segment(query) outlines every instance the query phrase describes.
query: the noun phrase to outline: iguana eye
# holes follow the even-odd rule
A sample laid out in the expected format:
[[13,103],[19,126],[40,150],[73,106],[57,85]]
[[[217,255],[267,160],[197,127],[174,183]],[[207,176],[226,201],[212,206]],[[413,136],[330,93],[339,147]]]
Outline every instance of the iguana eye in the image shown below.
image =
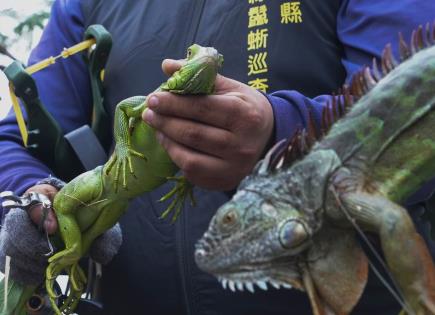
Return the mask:
[[187,53],[187,57],[185,58],[189,59],[192,55],[192,51],[191,48],[188,48]]
[[309,235],[304,226],[301,222],[294,220],[288,220],[280,227],[279,234],[279,238],[281,245],[285,248],[290,249],[299,246],[307,240]]
[[222,218],[222,224],[227,227],[233,226],[237,221],[237,216],[236,212],[232,211],[228,211]]
[[230,205],[226,205],[222,208],[220,208],[214,222],[216,224],[216,228],[222,233],[226,234],[231,232],[238,228],[240,225],[239,214],[236,208]]

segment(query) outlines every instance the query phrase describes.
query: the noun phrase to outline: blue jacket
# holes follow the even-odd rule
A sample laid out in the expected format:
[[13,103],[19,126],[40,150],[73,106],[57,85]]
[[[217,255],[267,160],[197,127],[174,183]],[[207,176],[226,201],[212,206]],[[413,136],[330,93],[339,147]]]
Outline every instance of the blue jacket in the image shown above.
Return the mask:
[[[133,95],[145,95],[155,89],[165,78],[160,69],[161,60],[166,57],[181,58],[187,46],[193,42],[214,46],[226,56],[223,74],[259,88],[264,88],[274,112],[276,141],[289,136],[298,128],[305,125],[309,111],[313,112],[317,121],[330,92],[336,89],[362,65],[371,64],[372,57],[379,57],[385,44],[391,42],[396,53],[399,30],[407,39],[416,26],[433,20],[435,2],[424,0],[405,0],[392,4],[387,0],[372,1],[340,0],[306,0],[298,2],[269,0],[170,1],[96,0],[59,0],[54,3],[51,17],[40,42],[31,55],[29,64],[60,52],[63,47],[68,47],[82,40],[84,30],[90,24],[101,23],[113,34],[114,44],[106,69],[105,86],[105,107],[112,115],[117,101]],[[103,291],[106,314],[223,314],[227,315],[286,314],[293,310],[294,314],[310,314],[307,297],[302,293],[288,290],[251,293],[233,293],[224,291],[213,277],[199,271],[193,261],[193,245],[203,232],[218,206],[228,199],[228,194],[198,190],[196,194],[199,198],[197,207],[185,210],[179,221],[173,225],[158,219],[165,206],[154,202],[170,188],[166,185],[133,201],[128,212],[121,220],[124,236],[124,242],[120,252],[111,264],[104,269]],[[34,75],[41,99],[66,133],[91,121],[91,92],[86,66],[80,57],[76,56]],[[28,154],[22,146],[17,125],[11,112],[0,124],[0,191],[13,190],[20,193],[51,173],[48,168]],[[365,295],[354,314],[396,314],[400,308],[377,281],[371,278]],[[413,199],[414,204],[424,200],[435,185],[429,184]],[[264,64],[253,67],[254,58],[264,58]],[[263,42],[252,38],[263,34]]]

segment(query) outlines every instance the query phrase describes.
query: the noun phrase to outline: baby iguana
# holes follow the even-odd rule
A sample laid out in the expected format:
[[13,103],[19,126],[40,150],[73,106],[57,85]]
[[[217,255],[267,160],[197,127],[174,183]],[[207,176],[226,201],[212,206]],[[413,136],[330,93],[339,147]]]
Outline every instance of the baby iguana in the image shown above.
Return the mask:
[[[176,173],[177,169],[166,152],[156,140],[154,129],[141,121],[141,115],[147,108],[147,98],[143,96],[136,96],[121,101],[116,108],[114,122],[114,136],[116,143],[114,151],[108,162],[104,165],[82,174],[71,181],[55,196],[53,207],[59,224],[59,232],[66,248],[50,257],[46,273],[46,288],[57,314],[73,312],[84,288],[86,278],[78,263],[79,259],[86,254],[93,240],[114,225],[127,208],[129,200],[146,192],[154,189],[165,182]],[[213,48],[200,46],[195,44],[187,49],[187,58],[185,64],[155,91],[167,91],[179,94],[212,94],[217,73],[223,62],[223,57]],[[176,217],[186,196],[191,193],[190,186],[182,179],[178,179],[177,186],[162,199],[175,198],[163,215],[164,216],[174,209]],[[56,295],[53,288],[55,278],[64,271],[68,273],[71,284],[71,292],[59,310],[55,305]]]
[[[335,97],[323,113],[323,127],[330,126],[342,110],[358,100],[344,117],[335,123],[329,133],[308,152],[308,147],[316,141],[312,118],[307,132],[298,132],[294,138],[286,143],[279,143],[241,184],[233,198],[219,209],[211,222],[208,230],[197,244],[195,259],[200,268],[217,276],[225,288],[254,291],[254,284],[267,290],[267,283],[273,286],[290,285],[308,292],[314,314],[349,314],[359,299],[366,284],[368,269],[367,259],[355,238],[355,230],[378,234],[388,268],[398,289],[404,314],[435,315],[435,273],[434,264],[423,240],[416,231],[406,210],[400,205],[426,181],[435,176],[435,46],[425,48],[424,41],[435,42],[435,24],[431,33],[428,29],[424,40],[422,28],[413,34],[411,48],[401,39],[400,44],[403,63],[397,65],[388,45],[382,57],[383,79],[374,66],[373,72],[366,68],[355,76],[350,89],[346,87],[340,97]],[[308,153],[303,159],[300,153]]]

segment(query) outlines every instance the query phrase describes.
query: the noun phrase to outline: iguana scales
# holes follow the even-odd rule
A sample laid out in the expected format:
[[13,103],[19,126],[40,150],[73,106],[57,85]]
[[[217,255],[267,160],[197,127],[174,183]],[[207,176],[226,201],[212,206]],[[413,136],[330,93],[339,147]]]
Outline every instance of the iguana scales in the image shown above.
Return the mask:
[[[177,183],[173,190],[163,197],[162,201],[174,197],[162,217],[174,211],[173,220],[178,215],[185,197],[191,194],[191,185],[182,178],[173,178],[178,169],[156,138],[154,129],[142,121],[141,116],[147,108],[147,96],[134,96],[121,101],[116,108],[114,122],[115,149],[108,162],[75,178],[64,186],[54,198],[53,206],[59,225],[58,233],[64,244],[64,249],[56,253],[48,259],[49,264],[46,271],[46,288],[53,308],[56,314],[69,314],[73,312],[85,287],[86,278],[78,262],[88,251],[94,239],[113,226],[126,210],[130,199],[156,188],[169,179],[175,179]],[[223,62],[223,57],[213,47],[204,47],[194,44],[188,48],[184,65],[156,90],[180,94],[209,94],[213,92],[216,75]],[[55,278],[63,272],[67,272],[71,286],[69,295],[59,308],[56,304],[57,297],[53,287]],[[28,295],[32,288],[22,291]]]
[[[400,205],[426,181],[435,176],[435,45],[435,24],[431,29],[428,24],[424,33],[422,27],[413,33],[410,47],[401,38],[400,45],[403,62],[399,64],[394,60],[389,45],[384,51],[381,64],[383,75],[379,74],[376,62],[373,69],[365,68],[355,76],[350,88],[345,87],[340,96],[335,96],[323,112],[322,127],[333,126],[319,142],[312,118],[306,131],[301,131],[285,143],[279,143],[257,166],[253,173],[242,182],[233,198],[219,209],[213,218],[207,231],[197,245],[194,258],[201,269],[217,276],[224,286],[252,291],[255,283],[261,288],[266,288],[268,283],[276,287],[289,284],[308,293],[314,314],[349,314],[359,299],[366,284],[368,268],[367,259],[355,238],[355,230],[377,234],[388,266],[403,299],[403,314],[435,314],[435,274],[434,263],[422,238],[416,231],[407,211]],[[332,125],[344,108],[349,108],[347,114]]]

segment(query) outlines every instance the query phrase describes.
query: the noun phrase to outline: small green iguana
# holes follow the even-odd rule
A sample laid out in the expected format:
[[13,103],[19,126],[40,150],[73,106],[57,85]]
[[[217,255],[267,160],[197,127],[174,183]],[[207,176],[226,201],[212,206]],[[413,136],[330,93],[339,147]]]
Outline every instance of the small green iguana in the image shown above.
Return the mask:
[[[170,179],[177,180],[176,187],[160,200],[175,197],[161,217],[165,217],[174,210],[173,221],[177,216],[187,195],[192,197],[192,186],[183,178],[173,178],[178,169],[166,152],[156,139],[154,129],[142,121],[141,116],[147,108],[147,98],[143,96],[136,96],[121,101],[116,108],[114,122],[114,136],[116,144],[114,151],[108,162],[75,178],[63,187],[56,195],[53,204],[59,226],[58,233],[64,244],[65,248],[48,259],[49,264],[46,270],[46,288],[53,308],[56,314],[69,314],[73,312],[85,287],[86,278],[78,262],[88,251],[94,239],[113,226],[126,210],[130,199],[152,190]],[[213,92],[216,75],[223,62],[223,57],[213,47],[204,47],[194,44],[188,48],[185,64],[156,90],[182,94],[209,94]],[[59,308],[56,304],[57,296],[54,289],[54,280],[63,272],[67,272],[71,285],[69,295]],[[32,292],[31,288],[23,293],[28,294]],[[9,287],[16,285],[12,282]]]
[[[225,288],[254,291],[254,285],[267,290],[267,283],[275,287],[290,285],[308,292],[314,315],[349,314],[359,299],[367,281],[368,262],[355,237],[356,230],[378,234],[389,271],[397,286],[403,309],[402,315],[420,315],[435,314],[435,274],[434,263],[424,242],[416,230],[406,210],[399,206],[426,181],[435,176],[435,46],[425,47],[425,41],[435,43],[435,24],[431,32],[427,26],[427,36],[423,36],[422,28],[414,32],[410,49],[401,37],[400,44],[403,62],[398,65],[392,56],[390,45],[385,48],[382,60],[383,77],[378,72],[375,61],[372,71],[366,67],[354,77],[351,87],[333,99],[323,113],[323,127],[332,126],[328,134],[317,144],[312,118],[307,131],[297,133],[293,139],[278,144],[240,185],[232,200],[221,207],[213,218],[207,231],[197,245],[195,253],[196,262],[201,269],[217,276]],[[342,110],[352,107],[345,116],[332,125]]]

